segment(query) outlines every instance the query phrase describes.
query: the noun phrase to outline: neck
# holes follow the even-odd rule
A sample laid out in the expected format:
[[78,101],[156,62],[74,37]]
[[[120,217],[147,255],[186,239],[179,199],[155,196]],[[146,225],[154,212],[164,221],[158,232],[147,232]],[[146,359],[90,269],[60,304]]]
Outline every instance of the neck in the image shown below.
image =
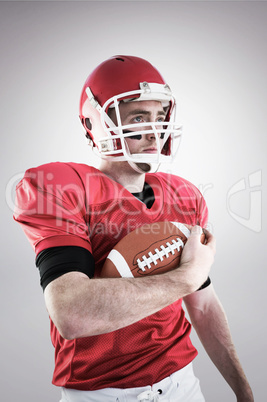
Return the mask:
[[143,190],[145,179],[145,173],[138,173],[131,167],[127,161],[119,162],[110,161],[106,160],[102,160],[99,170],[111,178],[115,181],[119,183],[124,187],[131,193],[140,192]]

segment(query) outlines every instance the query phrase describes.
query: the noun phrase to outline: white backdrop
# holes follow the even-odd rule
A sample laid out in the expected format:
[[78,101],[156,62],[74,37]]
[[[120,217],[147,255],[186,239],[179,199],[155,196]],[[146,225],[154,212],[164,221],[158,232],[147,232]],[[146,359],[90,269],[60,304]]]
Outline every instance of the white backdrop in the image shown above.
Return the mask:
[[[12,219],[15,184],[27,168],[51,161],[72,161],[97,165],[98,161],[91,153],[86,144],[78,116],[78,104],[81,87],[90,71],[103,60],[115,54],[128,54],[146,58],[160,70],[177,96],[179,108],[179,119],[184,125],[184,134],[178,157],[172,172],[190,180],[202,190],[210,209],[210,225],[217,238],[217,254],[211,277],[227,313],[233,336],[240,358],[254,391],[257,402],[264,401],[266,377],[266,270],[265,265],[266,237],[265,176],[266,172],[267,58],[266,54],[267,32],[267,3],[254,1],[197,2],[163,1],[32,2],[0,2],[1,100],[1,220],[2,224],[1,245],[1,400],[8,402],[18,401],[43,402],[59,400],[59,390],[51,385],[53,365],[53,349],[50,342],[48,317],[45,309],[33,252],[21,229]],[[210,361],[193,333],[193,338],[200,351],[195,366],[208,402],[233,402],[235,397]]]

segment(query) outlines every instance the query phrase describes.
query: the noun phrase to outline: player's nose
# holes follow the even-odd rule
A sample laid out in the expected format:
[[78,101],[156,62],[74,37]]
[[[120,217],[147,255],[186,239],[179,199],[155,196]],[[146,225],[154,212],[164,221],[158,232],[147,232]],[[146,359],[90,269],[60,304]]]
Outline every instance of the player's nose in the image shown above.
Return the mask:
[[153,133],[148,133],[147,135],[146,133],[146,138],[150,141],[155,140],[155,134]]

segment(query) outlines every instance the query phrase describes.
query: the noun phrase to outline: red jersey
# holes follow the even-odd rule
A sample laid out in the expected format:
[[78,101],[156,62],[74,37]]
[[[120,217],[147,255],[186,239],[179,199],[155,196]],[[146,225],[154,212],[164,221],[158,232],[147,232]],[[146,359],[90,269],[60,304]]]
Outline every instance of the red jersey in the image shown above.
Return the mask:
[[[96,169],[87,165],[71,163],[51,163],[27,171],[17,187],[17,205],[14,215],[15,220],[21,224],[36,254],[49,247],[62,246],[78,246],[86,248],[93,254],[95,261],[95,276],[97,276],[109,252],[119,240],[131,231],[145,223],[164,221],[175,221],[187,224],[205,226],[207,219],[207,210],[205,202],[199,190],[189,182],[176,176],[165,173],[146,174],[145,180],[152,188],[156,199],[150,209],[122,186]],[[125,388],[152,385],[187,365],[194,359],[197,353],[189,338],[191,327],[182,308],[182,299],[156,313],[124,328],[105,334],[71,340],[64,340],[51,320],[51,337],[55,350],[55,366],[53,381],[54,385],[83,390],[94,390],[108,387]]]

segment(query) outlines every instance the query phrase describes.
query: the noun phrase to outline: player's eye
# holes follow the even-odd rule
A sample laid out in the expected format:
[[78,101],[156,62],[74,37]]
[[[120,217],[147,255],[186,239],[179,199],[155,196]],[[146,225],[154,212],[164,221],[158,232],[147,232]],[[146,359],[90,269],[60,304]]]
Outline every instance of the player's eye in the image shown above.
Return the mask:
[[143,117],[141,116],[137,116],[133,118],[133,122],[134,122],[138,123],[143,122]]

